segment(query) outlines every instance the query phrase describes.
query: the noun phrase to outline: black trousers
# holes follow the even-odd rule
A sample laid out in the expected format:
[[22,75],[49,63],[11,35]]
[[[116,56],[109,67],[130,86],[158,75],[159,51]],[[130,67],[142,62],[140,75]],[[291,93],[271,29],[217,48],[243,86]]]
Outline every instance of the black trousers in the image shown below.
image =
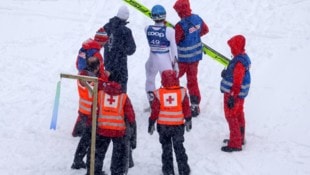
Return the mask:
[[[96,141],[95,162],[95,175],[99,175],[102,171],[104,159],[110,143],[112,140],[113,144],[113,148],[111,162],[110,171],[111,169],[111,175],[121,175],[125,174],[126,170],[126,166],[128,166],[128,160],[126,157],[128,153],[127,148],[127,141],[125,137],[113,138],[97,135],[96,137]],[[89,175],[90,167],[90,148],[87,155],[87,172]]]
[[188,158],[186,152],[186,151],[183,145],[184,139],[184,125],[174,126],[169,126],[157,124],[157,128],[159,135],[159,140],[162,145],[162,170],[164,175],[167,174],[174,174],[173,159],[173,148],[174,150],[178,167],[179,174],[182,175],[189,175],[190,173],[190,168],[188,164]]
[[85,157],[90,146],[91,138],[91,126],[86,126],[86,121],[83,120],[87,120],[87,117],[83,116],[82,115],[82,119],[81,123],[83,123],[83,125],[80,131],[81,131],[81,137],[76,150],[74,157],[74,163],[78,163],[82,162],[84,157]]

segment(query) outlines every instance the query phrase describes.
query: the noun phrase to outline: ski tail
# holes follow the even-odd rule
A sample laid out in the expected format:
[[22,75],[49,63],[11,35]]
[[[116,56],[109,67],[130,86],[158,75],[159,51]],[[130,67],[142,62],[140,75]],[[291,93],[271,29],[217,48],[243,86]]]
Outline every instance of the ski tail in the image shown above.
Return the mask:
[[[203,53],[209,56],[226,67],[228,64],[230,60],[231,59],[229,59],[220,53],[210,47],[204,43],[203,44]],[[135,0],[122,0],[125,2],[136,9],[137,10],[144,14],[146,16],[150,18],[151,18],[151,11],[147,7],[140,3]],[[168,27],[174,28],[174,25],[171,23],[167,21],[165,21],[165,25]]]
[[50,129],[52,129],[56,130],[57,123],[58,113],[59,104],[60,94],[61,85],[61,81],[58,81],[56,89],[56,93],[54,103],[53,112],[51,121],[50,125]]

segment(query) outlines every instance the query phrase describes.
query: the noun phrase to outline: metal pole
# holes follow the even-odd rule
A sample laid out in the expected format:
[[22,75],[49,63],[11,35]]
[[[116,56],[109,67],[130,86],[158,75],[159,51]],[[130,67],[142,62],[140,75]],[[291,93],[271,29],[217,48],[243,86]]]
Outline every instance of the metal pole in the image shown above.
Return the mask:
[[91,141],[91,146],[90,163],[90,175],[94,175],[95,156],[95,152],[96,136],[96,131],[97,119],[96,115],[98,96],[98,78],[96,77],[85,76],[77,75],[65,74],[61,73],[60,76],[62,78],[77,79],[79,80],[90,81],[94,82],[94,86],[93,90],[91,90],[93,95],[93,99],[92,116],[92,122]]

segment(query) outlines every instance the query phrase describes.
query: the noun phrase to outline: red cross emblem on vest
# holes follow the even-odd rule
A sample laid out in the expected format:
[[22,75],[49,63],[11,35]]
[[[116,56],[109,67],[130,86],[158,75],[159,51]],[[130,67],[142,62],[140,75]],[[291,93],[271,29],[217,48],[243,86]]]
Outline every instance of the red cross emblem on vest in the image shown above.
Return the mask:
[[164,106],[171,107],[177,106],[177,93],[166,93],[162,96],[164,96]]
[[118,97],[119,96],[114,96],[106,94],[105,97],[104,101],[105,103],[103,104],[107,107],[115,107],[113,108],[117,107]]

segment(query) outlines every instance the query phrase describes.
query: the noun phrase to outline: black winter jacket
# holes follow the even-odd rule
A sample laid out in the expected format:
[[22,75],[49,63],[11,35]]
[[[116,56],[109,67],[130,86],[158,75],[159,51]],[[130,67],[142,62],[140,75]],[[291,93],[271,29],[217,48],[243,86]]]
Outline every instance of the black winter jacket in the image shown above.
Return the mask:
[[104,49],[104,61],[105,69],[111,73],[109,79],[111,81],[115,81],[121,84],[123,92],[127,91],[128,72],[127,63],[127,56],[133,54],[136,49],[136,45],[130,28],[126,27],[127,22],[117,17],[112,17],[108,23],[104,25],[104,28],[107,33],[109,37],[109,41],[105,44]]

